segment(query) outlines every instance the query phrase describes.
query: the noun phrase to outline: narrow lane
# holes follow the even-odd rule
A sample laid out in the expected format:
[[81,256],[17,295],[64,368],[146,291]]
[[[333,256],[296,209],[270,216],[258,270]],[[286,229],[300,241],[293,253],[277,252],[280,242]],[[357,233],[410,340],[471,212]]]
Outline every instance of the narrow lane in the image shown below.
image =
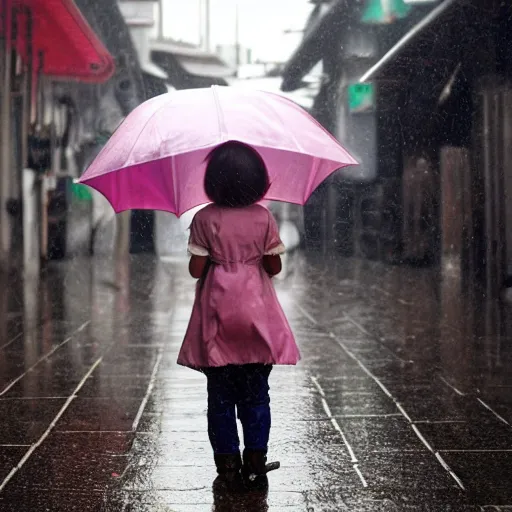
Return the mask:
[[[219,496],[211,491],[215,472],[206,431],[206,393],[203,375],[174,364],[193,302],[193,280],[186,275],[186,259],[161,262],[139,255],[117,268],[110,261],[77,261],[56,265],[41,286],[47,299],[52,291],[53,302],[38,305],[36,318],[27,319],[36,330],[23,330],[23,323],[9,324],[9,329],[21,329],[19,340],[9,345],[20,364],[4,386],[0,401],[2,436],[0,440],[0,509],[4,511],[209,511],[342,511],[505,510],[512,502],[512,431],[512,407],[505,394],[511,385],[506,317],[496,337],[497,326],[480,325],[474,316],[475,333],[465,340],[468,309],[454,293],[448,302],[432,271],[390,267],[347,259],[326,273],[300,257],[287,279],[276,281],[280,298],[301,346],[303,360],[298,367],[276,367],[271,376],[273,424],[269,457],[282,462],[281,470],[271,473],[269,495]],[[74,329],[70,334],[52,326],[54,321]],[[9,303],[23,305],[23,296]]]

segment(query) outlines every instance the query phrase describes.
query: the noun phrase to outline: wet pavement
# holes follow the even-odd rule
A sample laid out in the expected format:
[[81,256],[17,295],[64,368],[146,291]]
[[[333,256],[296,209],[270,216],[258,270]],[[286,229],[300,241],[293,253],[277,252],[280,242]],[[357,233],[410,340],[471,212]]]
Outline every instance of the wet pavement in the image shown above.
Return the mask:
[[297,254],[286,279],[275,281],[304,357],[299,367],[277,367],[270,378],[273,421],[269,459],[281,461],[281,469],[269,474],[270,491],[245,495],[217,494],[211,490],[215,472],[207,436],[205,383],[203,375],[174,364],[193,300],[193,280],[187,276],[185,259],[138,256],[116,264],[104,258],[52,264],[40,282],[10,278],[0,284],[0,473],[0,512],[206,511],[336,512],[341,511],[487,511],[512,510],[512,347],[508,308],[482,298],[452,274],[440,279],[436,270],[392,267],[366,261],[345,260],[321,269]]

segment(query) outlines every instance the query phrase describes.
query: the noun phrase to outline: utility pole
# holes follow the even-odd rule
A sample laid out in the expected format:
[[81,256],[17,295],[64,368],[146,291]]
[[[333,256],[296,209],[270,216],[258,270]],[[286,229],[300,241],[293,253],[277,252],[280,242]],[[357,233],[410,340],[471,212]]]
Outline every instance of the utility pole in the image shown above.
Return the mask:
[[158,40],[163,40],[163,29],[164,21],[163,10],[163,6],[164,0],[158,0],[158,36]]
[[235,0],[235,40],[236,62],[236,70],[238,75],[238,70],[240,66],[240,49],[239,26],[239,4],[238,0]]
[[199,0],[198,7],[198,11],[199,16],[198,17],[199,23],[198,27],[199,41],[199,47],[203,50],[205,49],[204,32],[203,28],[204,26],[204,16],[203,5],[202,0]]
[[205,18],[205,48],[207,52],[210,52],[211,48],[210,47],[210,0],[204,0]]

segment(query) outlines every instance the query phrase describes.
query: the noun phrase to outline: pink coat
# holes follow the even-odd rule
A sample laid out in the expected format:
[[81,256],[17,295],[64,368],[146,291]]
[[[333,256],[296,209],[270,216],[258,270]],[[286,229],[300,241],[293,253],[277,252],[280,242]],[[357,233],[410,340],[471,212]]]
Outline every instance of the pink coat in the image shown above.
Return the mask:
[[214,205],[209,205],[197,213],[192,222],[189,244],[189,252],[194,255],[209,256],[213,263],[204,279],[197,283],[196,296],[190,321],[178,358],[179,364],[193,368],[224,366],[230,364],[240,364],[255,363],[293,365],[299,361],[300,355],[288,322],[278,301],[271,279],[261,266],[263,255],[284,253],[284,247],[280,239],[277,224],[271,213],[262,205],[255,205],[245,208],[224,208]]

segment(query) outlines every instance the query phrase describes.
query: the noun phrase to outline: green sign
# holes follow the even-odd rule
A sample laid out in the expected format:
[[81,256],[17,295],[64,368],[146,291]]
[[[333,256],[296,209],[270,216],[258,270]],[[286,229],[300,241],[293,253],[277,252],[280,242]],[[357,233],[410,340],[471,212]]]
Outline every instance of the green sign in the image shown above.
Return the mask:
[[74,198],[75,198],[79,201],[83,201],[85,202],[92,201],[92,195],[89,189],[86,185],[71,182],[71,192]]
[[373,24],[390,24],[396,21],[396,20],[405,18],[413,8],[402,0],[368,0],[361,21],[362,23]]
[[370,83],[360,83],[356,84],[348,85],[348,104],[350,113],[364,113],[373,111],[375,107],[375,92],[374,85]]

